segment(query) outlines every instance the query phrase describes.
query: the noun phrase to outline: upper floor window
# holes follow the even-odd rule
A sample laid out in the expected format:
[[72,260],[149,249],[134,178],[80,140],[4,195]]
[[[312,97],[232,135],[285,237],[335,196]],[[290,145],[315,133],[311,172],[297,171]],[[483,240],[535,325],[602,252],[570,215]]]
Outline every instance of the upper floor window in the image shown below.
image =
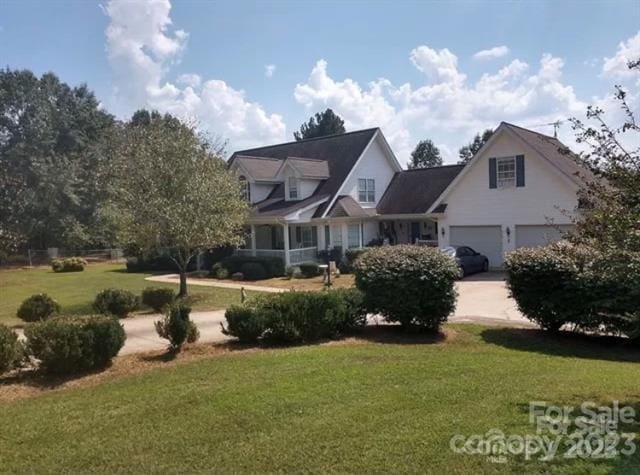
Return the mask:
[[358,200],[363,203],[371,203],[375,202],[375,179],[358,179]]
[[239,178],[241,189],[242,198],[247,202],[251,202],[250,184],[248,180],[243,176],[241,175]]
[[514,187],[516,184],[516,161],[515,157],[508,157],[506,158],[501,158],[497,159],[496,167],[497,173],[497,187],[500,188]]
[[299,196],[298,191],[298,183],[296,178],[292,176],[288,178],[288,193],[289,199],[298,199]]

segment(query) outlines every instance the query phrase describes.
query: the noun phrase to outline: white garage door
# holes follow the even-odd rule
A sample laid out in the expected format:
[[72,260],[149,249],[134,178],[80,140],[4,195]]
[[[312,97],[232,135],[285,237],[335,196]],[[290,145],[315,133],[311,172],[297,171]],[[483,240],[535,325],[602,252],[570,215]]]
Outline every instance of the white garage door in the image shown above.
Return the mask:
[[571,229],[572,225],[560,225],[556,226],[552,225],[515,225],[516,237],[516,247],[534,247],[546,245],[546,244],[560,240],[563,234],[567,232]]
[[462,245],[471,247],[476,251],[488,257],[490,267],[500,267],[503,263],[502,240],[501,226],[450,226],[450,245]]

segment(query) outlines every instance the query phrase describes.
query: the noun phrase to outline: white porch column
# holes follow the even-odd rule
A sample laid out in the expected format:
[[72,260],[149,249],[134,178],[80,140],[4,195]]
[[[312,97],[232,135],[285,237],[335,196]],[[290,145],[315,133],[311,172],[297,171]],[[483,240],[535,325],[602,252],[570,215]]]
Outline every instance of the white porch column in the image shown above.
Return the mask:
[[283,238],[284,242],[285,260],[285,267],[288,267],[290,264],[290,257],[289,252],[290,248],[289,237],[289,225],[285,223],[284,225],[283,223]]
[[255,225],[251,223],[250,229],[251,227],[251,244],[252,256],[256,257],[256,232]]

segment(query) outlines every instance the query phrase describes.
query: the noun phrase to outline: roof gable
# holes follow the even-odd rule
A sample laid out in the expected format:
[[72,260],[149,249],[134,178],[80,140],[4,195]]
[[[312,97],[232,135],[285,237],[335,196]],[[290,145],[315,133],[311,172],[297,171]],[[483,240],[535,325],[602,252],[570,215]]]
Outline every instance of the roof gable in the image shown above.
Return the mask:
[[[320,182],[310,199],[316,199],[335,196],[346,178],[379,129],[374,128],[352,132],[285,143],[235,152],[229,159],[230,165],[243,156],[247,156],[258,159],[278,160],[278,167],[290,156],[299,166],[308,167],[308,163],[302,164],[302,162],[309,159],[327,162],[322,167],[328,168],[328,177]],[[276,215],[284,216],[288,214],[288,206],[282,205],[275,206],[276,199],[284,196],[284,184],[278,184],[274,189],[267,200],[272,200],[269,209],[270,215]],[[318,209],[316,215],[323,213],[329,203],[325,201]],[[320,169],[319,164],[315,163],[310,167]],[[286,202],[290,207],[295,205],[291,202]]]

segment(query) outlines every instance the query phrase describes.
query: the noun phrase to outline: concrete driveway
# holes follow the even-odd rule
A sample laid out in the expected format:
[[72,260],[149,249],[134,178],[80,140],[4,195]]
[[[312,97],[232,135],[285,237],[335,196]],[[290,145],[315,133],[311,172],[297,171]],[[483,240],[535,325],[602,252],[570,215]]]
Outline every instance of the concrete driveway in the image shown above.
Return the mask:
[[456,287],[459,293],[456,310],[448,320],[454,322],[468,322],[506,324],[516,326],[535,326],[525,319],[518,310],[514,300],[510,298],[506,287],[504,274],[500,272],[489,272],[469,276],[456,283]]

